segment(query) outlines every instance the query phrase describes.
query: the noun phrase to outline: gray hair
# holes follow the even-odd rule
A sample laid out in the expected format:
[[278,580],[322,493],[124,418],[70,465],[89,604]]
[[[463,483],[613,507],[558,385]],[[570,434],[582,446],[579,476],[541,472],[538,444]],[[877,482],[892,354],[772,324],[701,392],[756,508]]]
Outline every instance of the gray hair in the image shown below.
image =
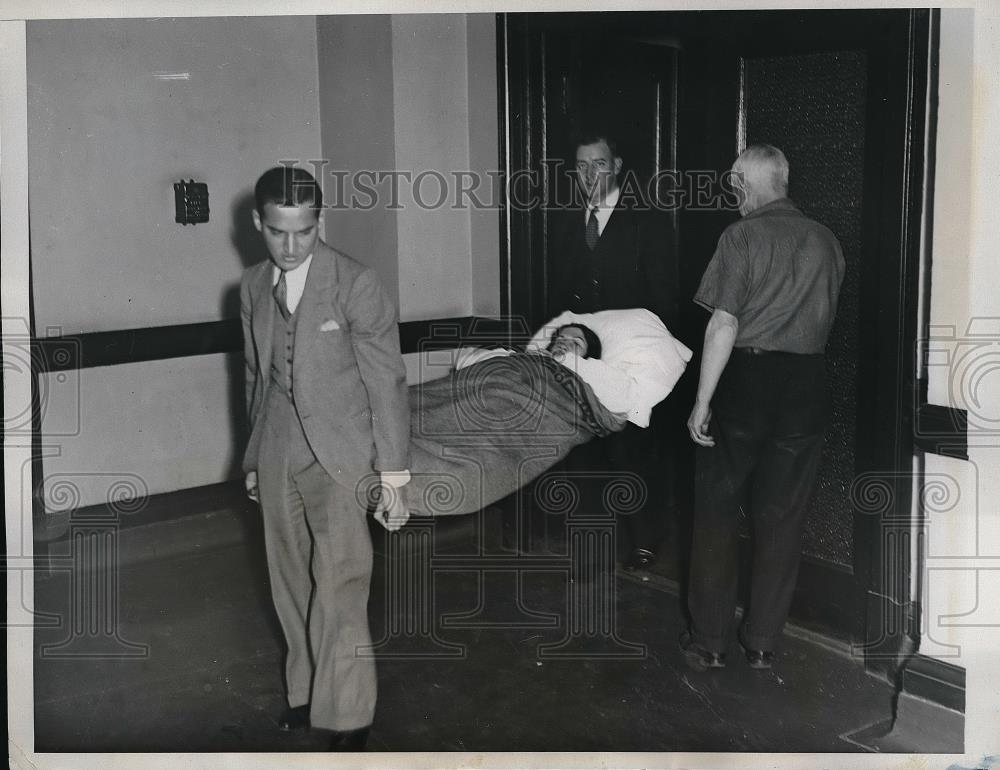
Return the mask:
[[769,144],[756,144],[748,147],[742,152],[733,165],[733,171],[738,175],[745,198],[741,207],[742,213],[747,214],[767,203],[787,196],[789,169],[788,162],[781,150]]

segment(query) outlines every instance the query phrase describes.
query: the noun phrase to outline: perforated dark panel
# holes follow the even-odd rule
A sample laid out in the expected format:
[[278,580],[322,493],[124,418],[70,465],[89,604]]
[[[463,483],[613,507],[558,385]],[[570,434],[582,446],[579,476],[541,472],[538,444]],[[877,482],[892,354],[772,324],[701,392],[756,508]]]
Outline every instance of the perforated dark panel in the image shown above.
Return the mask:
[[865,52],[845,52],[745,60],[745,103],[747,144],[764,142],[778,147],[785,153],[790,165],[789,197],[808,215],[829,226],[839,239],[845,253],[846,269],[837,316],[827,349],[832,413],[819,482],[805,529],[803,553],[848,566],[852,563],[852,519],[849,492],[855,469],[859,278],[863,188],[867,59]]

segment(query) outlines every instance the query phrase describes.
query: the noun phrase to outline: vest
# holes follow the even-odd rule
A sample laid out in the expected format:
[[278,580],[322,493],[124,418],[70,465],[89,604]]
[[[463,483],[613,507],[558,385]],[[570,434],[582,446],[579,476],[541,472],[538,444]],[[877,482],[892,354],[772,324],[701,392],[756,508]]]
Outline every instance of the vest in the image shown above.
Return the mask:
[[289,400],[293,400],[292,380],[293,374],[293,354],[298,314],[294,312],[287,322],[275,303],[274,311],[272,350],[270,375],[273,387],[284,393]]

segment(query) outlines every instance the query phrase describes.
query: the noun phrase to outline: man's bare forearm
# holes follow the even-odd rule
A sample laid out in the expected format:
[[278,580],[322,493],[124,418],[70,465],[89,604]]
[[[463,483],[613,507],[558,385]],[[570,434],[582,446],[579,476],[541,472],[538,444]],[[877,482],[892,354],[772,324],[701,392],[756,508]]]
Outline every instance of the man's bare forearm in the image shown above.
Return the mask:
[[734,345],[738,329],[738,319],[726,311],[715,309],[706,328],[705,337],[696,402],[707,406],[713,397],[721,375],[727,363]]

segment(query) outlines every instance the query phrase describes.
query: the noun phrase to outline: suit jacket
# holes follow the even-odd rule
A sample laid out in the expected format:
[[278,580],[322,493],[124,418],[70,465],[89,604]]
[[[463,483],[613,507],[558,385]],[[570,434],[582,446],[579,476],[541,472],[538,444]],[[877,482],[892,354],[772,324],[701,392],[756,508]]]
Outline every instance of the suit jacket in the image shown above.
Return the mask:
[[[378,281],[375,272],[318,240],[297,311],[292,385],[295,404],[308,442],[320,463],[333,478],[351,483],[372,470],[401,470],[409,468],[409,409],[405,370],[400,352],[396,308]],[[258,467],[263,412],[269,388],[275,306],[272,291],[272,263],[268,260],[246,270],[241,285],[241,309],[246,367],[246,395],[251,435],[242,465],[246,473]]]
[[677,314],[677,268],[672,226],[665,212],[638,210],[621,198],[612,213],[595,249],[588,249],[584,240],[585,220],[583,210],[578,208],[562,212],[555,218],[550,245],[553,290],[549,299],[549,319],[566,310],[582,313],[613,309],[641,307],[651,310],[670,328]]

